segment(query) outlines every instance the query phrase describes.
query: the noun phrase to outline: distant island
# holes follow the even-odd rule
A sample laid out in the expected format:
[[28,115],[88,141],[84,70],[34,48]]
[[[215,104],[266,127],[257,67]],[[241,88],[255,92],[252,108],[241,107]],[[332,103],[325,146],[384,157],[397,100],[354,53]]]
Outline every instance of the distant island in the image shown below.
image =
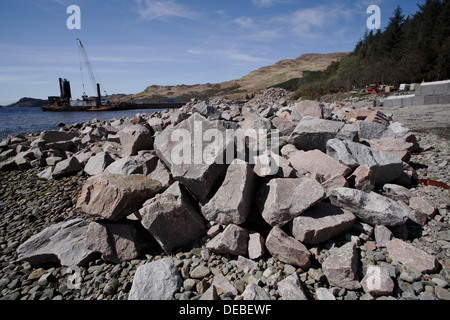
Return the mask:
[[17,102],[4,107],[10,108],[23,107],[36,107],[40,108],[44,105],[48,104],[48,100],[46,100],[31,98],[26,97],[21,99]]

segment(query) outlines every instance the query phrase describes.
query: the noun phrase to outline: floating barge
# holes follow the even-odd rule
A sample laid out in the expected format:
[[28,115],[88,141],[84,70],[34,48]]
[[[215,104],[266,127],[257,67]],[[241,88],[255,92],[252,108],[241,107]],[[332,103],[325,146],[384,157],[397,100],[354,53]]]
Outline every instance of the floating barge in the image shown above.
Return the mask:
[[94,98],[89,98],[84,96],[82,100],[72,100],[70,82],[65,79],[59,78],[61,96],[56,96],[48,97],[49,103],[50,104],[42,106],[43,111],[48,112],[76,112],[85,111],[90,112],[113,111],[124,110],[147,109],[155,110],[164,109],[175,109],[180,108],[187,103],[164,102],[158,103],[125,103],[127,102],[114,103],[102,100],[100,93],[100,85],[97,85],[98,97]]

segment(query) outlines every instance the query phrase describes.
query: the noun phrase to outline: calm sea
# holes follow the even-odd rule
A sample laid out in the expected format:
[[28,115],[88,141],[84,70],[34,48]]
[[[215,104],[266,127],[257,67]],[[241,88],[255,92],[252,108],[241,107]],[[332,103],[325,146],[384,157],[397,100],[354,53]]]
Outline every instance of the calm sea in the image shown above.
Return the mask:
[[90,121],[96,118],[101,121],[109,120],[122,117],[135,117],[136,114],[141,113],[153,113],[158,110],[136,110],[114,111],[92,112],[43,112],[41,108],[33,107],[27,107],[23,108],[0,108],[0,140],[10,135],[13,135],[31,133],[39,133],[43,131],[54,130],[59,130],[56,125],[63,123],[67,125],[82,122]]

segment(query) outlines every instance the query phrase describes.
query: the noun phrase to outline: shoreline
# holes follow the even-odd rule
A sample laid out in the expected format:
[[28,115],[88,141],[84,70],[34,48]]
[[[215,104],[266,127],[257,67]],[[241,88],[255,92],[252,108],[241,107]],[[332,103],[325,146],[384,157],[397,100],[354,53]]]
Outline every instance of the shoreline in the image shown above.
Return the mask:
[[[430,186],[409,186],[411,196],[418,196],[431,204],[437,211],[435,216],[427,220],[423,226],[409,222],[395,232],[395,237],[408,234],[404,240],[427,253],[435,256],[440,266],[435,272],[424,272],[418,276],[406,277],[414,272],[400,263],[393,261],[385,247],[376,246],[373,229],[360,221],[347,231],[317,245],[308,245],[308,249],[314,253],[310,267],[302,269],[274,258],[267,250],[263,256],[253,260],[254,265],[231,254],[216,253],[205,249],[211,238],[203,236],[181,250],[168,255],[156,242],[141,256],[116,264],[98,256],[85,266],[79,266],[73,275],[74,267],[65,267],[54,264],[33,265],[28,262],[17,262],[17,248],[32,236],[55,224],[81,217],[89,222],[97,219],[80,213],[75,206],[89,177],[83,172],[58,179],[40,179],[36,176],[49,166],[16,171],[0,172],[0,217],[0,244],[2,251],[0,258],[0,300],[127,300],[138,268],[155,261],[170,258],[181,277],[183,283],[171,297],[176,300],[198,300],[211,288],[214,280],[219,275],[223,275],[237,291],[233,294],[219,293],[221,300],[243,300],[245,290],[252,284],[261,287],[270,299],[277,300],[284,298],[276,285],[296,272],[308,300],[320,299],[321,288],[326,289],[337,300],[370,300],[378,298],[364,292],[363,288],[353,290],[340,288],[330,284],[325,276],[322,264],[332,253],[332,249],[355,240],[358,248],[358,274],[361,281],[369,266],[381,266],[389,269],[395,284],[394,291],[377,299],[413,300],[438,299],[449,299],[450,263],[450,240],[449,236],[450,200],[448,190]],[[448,134],[421,133],[417,128],[412,132],[420,138],[420,150],[411,156],[410,164],[415,169],[419,179],[432,179],[450,185]],[[148,121],[158,118],[180,121],[185,117],[183,110],[168,113],[160,112],[154,117],[149,117]],[[87,124],[72,124],[80,131],[87,130]],[[131,125],[140,122],[137,118],[123,121]],[[70,281],[80,284],[77,288],[70,288]],[[93,145],[103,141],[91,137]],[[155,121],[154,126],[162,126]]]

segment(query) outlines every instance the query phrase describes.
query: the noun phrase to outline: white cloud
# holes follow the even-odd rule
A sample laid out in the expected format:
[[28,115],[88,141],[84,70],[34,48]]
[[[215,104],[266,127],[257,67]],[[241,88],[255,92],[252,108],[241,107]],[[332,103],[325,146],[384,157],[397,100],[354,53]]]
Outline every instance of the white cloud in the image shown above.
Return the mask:
[[283,20],[285,23],[289,24],[293,32],[297,35],[304,38],[315,38],[322,37],[326,34],[334,34],[336,30],[342,30],[342,27],[345,23],[346,19],[350,18],[350,10],[342,6],[337,4],[333,5],[324,5],[311,8],[301,9],[297,10],[287,17],[278,17],[279,21]]
[[191,49],[187,51],[189,54],[206,56],[209,58],[217,58],[221,60],[227,60],[235,64],[241,64],[245,65],[250,64],[258,65],[265,64],[273,62],[269,59],[261,57],[247,53],[241,52],[235,48],[219,49],[211,50],[207,50],[196,48],[195,49]]
[[187,7],[172,0],[157,1],[155,0],[136,0],[137,7],[137,11],[142,19],[150,21],[153,20],[164,20],[171,17],[177,17],[181,18],[194,19],[199,15],[195,12],[188,9]]
[[258,7],[270,7],[276,3],[281,1],[277,0],[252,0],[253,4]]
[[231,21],[234,23],[235,23],[244,28],[255,28],[255,24],[252,18],[248,17],[239,17],[241,18],[237,18]]

